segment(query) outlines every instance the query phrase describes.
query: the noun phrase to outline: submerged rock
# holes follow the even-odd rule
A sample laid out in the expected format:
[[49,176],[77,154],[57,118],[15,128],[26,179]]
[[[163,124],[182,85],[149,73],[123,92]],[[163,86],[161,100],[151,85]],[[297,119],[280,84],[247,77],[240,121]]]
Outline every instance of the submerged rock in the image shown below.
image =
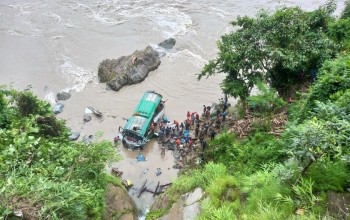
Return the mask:
[[163,48],[166,49],[172,49],[175,44],[176,44],[176,40],[174,38],[171,38],[167,39],[164,41],[158,44],[158,46]]
[[70,98],[71,96],[71,94],[67,92],[62,91],[62,92],[57,93],[56,98],[57,96],[57,100],[66,100]]
[[[160,59],[159,52],[150,46],[147,46],[144,50],[140,51],[136,51],[132,54],[128,56],[123,56],[117,59],[107,59],[101,62],[98,69],[98,75],[100,82],[107,82],[107,87],[115,91],[120,90],[123,86],[138,83],[144,80],[148,75],[150,71],[157,69],[160,64]],[[175,39],[169,39],[158,45],[164,48],[171,48],[175,43]]]

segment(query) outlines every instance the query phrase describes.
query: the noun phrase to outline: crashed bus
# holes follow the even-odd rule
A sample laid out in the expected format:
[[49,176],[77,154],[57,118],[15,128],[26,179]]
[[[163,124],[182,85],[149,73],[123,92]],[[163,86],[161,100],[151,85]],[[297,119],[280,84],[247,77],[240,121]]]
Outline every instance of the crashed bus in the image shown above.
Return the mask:
[[154,91],[148,91],[144,93],[144,94],[138,104],[132,116],[128,119],[126,124],[123,128],[119,126],[120,138],[124,146],[132,150],[138,149],[142,150],[150,139],[154,136],[154,128],[159,119],[163,117],[165,110],[164,100],[162,102],[162,95]]

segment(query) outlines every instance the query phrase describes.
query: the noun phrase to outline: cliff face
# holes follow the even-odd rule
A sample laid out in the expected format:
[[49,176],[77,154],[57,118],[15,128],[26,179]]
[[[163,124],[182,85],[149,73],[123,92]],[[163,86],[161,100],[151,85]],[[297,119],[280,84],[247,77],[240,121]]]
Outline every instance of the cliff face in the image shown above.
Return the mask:
[[[200,188],[196,188],[194,191],[181,195],[179,199],[174,203],[172,204],[170,209],[166,213],[164,216],[160,216],[156,219],[163,220],[171,219],[186,220],[192,220],[197,218],[200,212],[200,202],[204,196],[204,191]],[[157,198],[155,202],[152,206],[151,211],[155,212],[161,210],[167,210],[170,204],[170,201],[167,195],[162,195]]]
[[137,213],[137,209],[135,204],[131,198],[128,194],[126,190],[120,187],[114,186],[113,184],[109,184],[107,187],[106,198],[105,196],[106,204],[106,219],[117,219],[134,220],[138,219],[136,213]]

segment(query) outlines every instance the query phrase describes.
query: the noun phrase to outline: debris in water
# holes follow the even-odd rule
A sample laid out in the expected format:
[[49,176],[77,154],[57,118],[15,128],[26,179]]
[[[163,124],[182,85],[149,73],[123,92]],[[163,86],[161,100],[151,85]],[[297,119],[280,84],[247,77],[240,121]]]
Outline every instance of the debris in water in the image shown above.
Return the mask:
[[88,106],[87,109],[89,109],[95,114],[98,116],[102,116],[102,112],[101,112],[97,109],[94,108],[90,106]]
[[161,172],[161,168],[157,168],[156,175],[157,176],[161,175],[162,171]]
[[116,176],[119,177],[121,177],[123,173],[124,172],[119,171],[118,168],[112,168],[112,169],[111,173]]
[[143,175],[145,175],[149,169],[147,168],[141,173],[140,177]]
[[84,136],[83,138],[83,142],[86,144],[90,144],[92,142],[93,136],[94,135],[90,135],[88,136]]
[[146,159],[140,152],[137,157],[135,158],[137,158],[137,162],[142,161],[146,161]]
[[129,190],[133,185],[131,181],[132,180],[122,180],[122,184],[124,185],[127,190]]
[[140,198],[141,194],[145,191],[146,191],[147,187],[146,186],[147,180],[145,180],[145,181],[140,189],[140,191],[137,197]]

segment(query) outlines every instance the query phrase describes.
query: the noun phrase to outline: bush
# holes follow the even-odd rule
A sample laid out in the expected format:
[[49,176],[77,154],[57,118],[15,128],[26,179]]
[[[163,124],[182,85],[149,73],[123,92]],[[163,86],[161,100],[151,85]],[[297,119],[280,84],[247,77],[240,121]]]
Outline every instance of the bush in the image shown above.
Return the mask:
[[[280,203],[276,198],[280,195],[287,196],[291,196],[291,191],[289,187],[285,185],[276,178],[273,172],[271,172],[269,166],[253,174],[245,177],[241,180],[241,184],[240,189],[248,195],[246,204],[243,212],[252,215],[260,215],[271,216],[275,215],[275,217],[280,216],[279,219],[283,219],[291,213],[294,208],[293,204],[289,203]],[[264,213],[264,208],[266,212]],[[260,209],[256,207],[260,207]]]
[[[342,50],[349,50],[350,48],[350,41],[348,37],[350,34],[350,17],[349,17],[345,19],[341,19],[331,22],[328,27],[329,32],[328,33],[332,38],[334,40],[339,43],[342,47]],[[350,15],[350,11],[349,9],[349,13]]]
[[341,18],[343,19],[350,18],[350,1],[348,0],[346,0],[345,3],[345,7],[342,12],[341,14]]
[[285,103],[282,98],[279,97],[275,89],[271,88],[268,88],[265,84],[260,81],[257,84],[258,91],[259,91],[257,95],[251,96],[248,99],[248,105],[252,112],[256,114],[270,114],[275,113],[282,108],[282,107],[286,105],[286,101]]
[[350,170],[349,166],[341,161],[336,162],[330,162],[315,164],[311,166],[306,174],[305,178],[310,178],[314,183],[314,189],[316,192],[321,191],[336,191],[345,192],[346,188],[350,186],[350,180],[349,178],[350,174]]
[[73,142],[68,139],[69,132],[63,120],[59,120],[53,115],[50,105],[46,102],[39,100],[29,92],[18,92],[12,91],[0,91],[0,105],[5,108],[0,109],[0,121],[5,118],[7,125],[0,128],[0,209],[5,211],[5,220],[15,210],[21,210],[32,219],[102,219],[105,211],[104,190],[109,179],[104,172],[107,163],[119,160],[111,142],[104,141],[87,145],[81,142]]
[[319,72],[318,79],[311,89],[304,108],[299,110],[304,112],[305,115],[303,119],[309,117],[311,112],[313,111],[316,106],[316,101],[321,102],[327,102],[338,93],[344,92],[350,88],[350,56],[348,55],[346,56],[340,56],[336,59],[332,61],[327,61],[323,66]]

